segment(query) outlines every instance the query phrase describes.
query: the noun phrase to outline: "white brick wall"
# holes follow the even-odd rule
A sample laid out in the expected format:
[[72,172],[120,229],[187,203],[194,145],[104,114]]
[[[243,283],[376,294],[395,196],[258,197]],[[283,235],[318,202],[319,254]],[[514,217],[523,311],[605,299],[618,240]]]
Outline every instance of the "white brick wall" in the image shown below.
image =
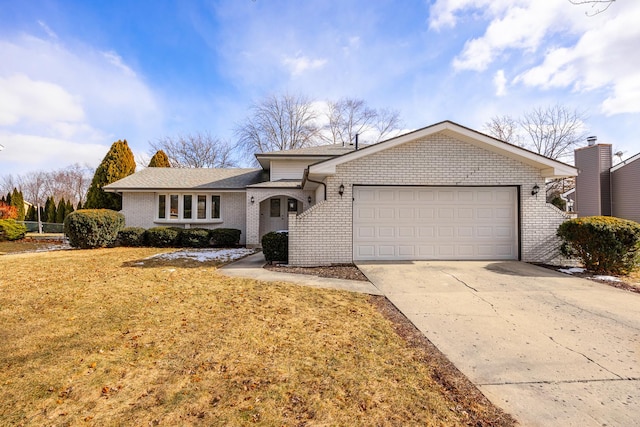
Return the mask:
[[[436,134],[422,140],[414,141],[355,160],[339,166],[336,175],[327,178],[327,201],[319,203],[300,215],[291,215],[289,219],[289,264],[299,266],[322,265],[353,262],[352,238],[352,188],[353,184],[368,185],[426,185],[471,186],[520,185],[521,239],[521,257],[523,261],[552,262],[557,255],[558,240],[555,236],[556,229],[568,216],[546,203],[544,193],[544,180],[539,171],[533,167],[442,134]],[[541,190],[537,197],[531,195],[531,188],[537,184]],[[337,193],[340,183],[344,185],[345,191],[342,197]]]
[[220,228],[233,228],[241,230],[241,237],[240,244],[245,244],[246,240],[246,210],[245,205],[246,197],[244,192],[205,193],[200,191],[199,194],[219,194],[221,197],[221,222],[214,222],[180,221],[154,221],[157,209],[156,202],[156,193],[123,192],[123,202],[121,211],[125,216],[126,227],[142,227],[147,229],[151,227],[172,225],[183,227],[188,226],[192,228],[196,227],[209,229]]
[[[314,192],[297,189],[259,188],[248,188],[246,193],[245,204],[247,215],[247,239],[246,243],[248,247],[258,247],[261,245],[260,238],[260,203],[272,197],[279,196],[285,196],[297,199],[302,205],[302,211],[309,209],[308,197],[312,198],[312,205],[316,197]],[[254,203],[251,203],[251,197],[254,197]]]

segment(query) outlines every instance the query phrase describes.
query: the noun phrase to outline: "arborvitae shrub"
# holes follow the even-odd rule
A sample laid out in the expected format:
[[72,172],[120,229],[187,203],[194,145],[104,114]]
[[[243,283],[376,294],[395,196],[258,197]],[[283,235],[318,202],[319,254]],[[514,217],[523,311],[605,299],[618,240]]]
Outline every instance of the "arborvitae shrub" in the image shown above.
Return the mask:
[[210,239],[209,230],[200,228],[194,228],[192,229],[184,229],[180,231],[180,245],[184,247],[201,248],[208,247],[210,243]]
[[8,240],[10,241],[22,239],[25,235],[27,230],[23,224],[19,223],[12,219],[2,219],[0,222],[0,241]]
[[162,150],[158,150],[151,159],[149,164],[148,167],[171,167],[171,165],[168,157],[164,151]]
[[82,248],[88,248],[109,247],[114,245],[118,236],[118,232],[124,228],[125,222],[124,215],[112,210],[104,209],[86,209],[73,212],[67,216],[64,222],[64,231],[68,238],[71,246]]
[[557,235],[563,239],[561,250],[565,256],[575,256],[581,260],[586,269],[599,273],[625,274],[636,268],[640,259],[640,224],[635,222],[613,217],[599,216],[583,217],[566,221],[558,227]]
[[87,199],[85,205],[88,208],[103,208],[117,210],[121,210],[122,199],[120,195],[113,193],[108,193],[103,190],[104,186],[126,177],[134,173],[136,166],[133,154],[128,145],[126,140],[122,141],[119,140],[113,143],[109,151],[105,156],[96,170],[89,189],[87,193]]
[[288,232],[282,231],[277,232],[269,232],[262,237],[262,248],[266,261],[270,262],[277,261],[288,263]]
[[172,227],[160,226],[158,227],[154,227],[147,230],[146,235],[148,245],[154,247],[176,247],[180,246],[180,229]]
[[118,232],[117,242],[120,246],[131,247],[140,247],[146,245],[146,229],[139,227],[126,227]]
[[210,231],[211,242],[214,246],[223,247],[228,247],[237,246],[239,243],[241,234],[241,230],[237,229],[227,228],[217,228]]

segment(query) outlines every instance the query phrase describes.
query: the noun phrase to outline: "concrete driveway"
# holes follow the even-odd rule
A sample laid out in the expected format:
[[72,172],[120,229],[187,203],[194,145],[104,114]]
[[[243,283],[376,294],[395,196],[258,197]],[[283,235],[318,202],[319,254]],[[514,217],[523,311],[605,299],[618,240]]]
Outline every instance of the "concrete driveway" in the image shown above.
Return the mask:
[[493,402],[513,415],[524,425],[627,426],[640,425],[640,295],[520,262],[410,262],[357,264],[362,272]]

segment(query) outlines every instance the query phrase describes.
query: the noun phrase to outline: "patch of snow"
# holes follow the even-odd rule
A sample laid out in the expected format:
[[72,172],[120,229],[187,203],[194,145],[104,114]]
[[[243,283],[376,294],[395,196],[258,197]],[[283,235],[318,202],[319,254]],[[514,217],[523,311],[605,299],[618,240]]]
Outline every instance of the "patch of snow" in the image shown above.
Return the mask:
[[613,276],[600,275],[598,276],[594,276],[594,279],[606,281],[615,282],[620,282],[622,281],[618,278]]
[[572,268],[566,269],[559,269],[558,271],[566,274],[581,273],[583,273],[587,270],[583,268],[573,267]]
[[168,260],[183,259],[187,259],[199,262],[216,261],[233,261],[241,258],[247,255],[254,253],[255,250],[243,248],[235,248],[231,249],[192,249],[182,250],[170,253],[158,254],[146,259],[156,258]]

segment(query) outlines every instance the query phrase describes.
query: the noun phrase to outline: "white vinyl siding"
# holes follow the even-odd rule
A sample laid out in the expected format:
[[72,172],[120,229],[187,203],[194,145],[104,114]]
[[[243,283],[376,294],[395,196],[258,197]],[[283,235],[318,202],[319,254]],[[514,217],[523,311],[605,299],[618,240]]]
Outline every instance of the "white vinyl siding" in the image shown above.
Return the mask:
[[354,260],[425,260],[518,259],[517,214],[517,192],[515,187],[359,187],[354,187],[354,214],[353,218]]
[[292,179],[302,179],[304,171],[309,164],[315,162],[308,160],[283,160],[281,161],[271,161],[270,168],[270,180],[275,181],[285,179],[289,180]]

